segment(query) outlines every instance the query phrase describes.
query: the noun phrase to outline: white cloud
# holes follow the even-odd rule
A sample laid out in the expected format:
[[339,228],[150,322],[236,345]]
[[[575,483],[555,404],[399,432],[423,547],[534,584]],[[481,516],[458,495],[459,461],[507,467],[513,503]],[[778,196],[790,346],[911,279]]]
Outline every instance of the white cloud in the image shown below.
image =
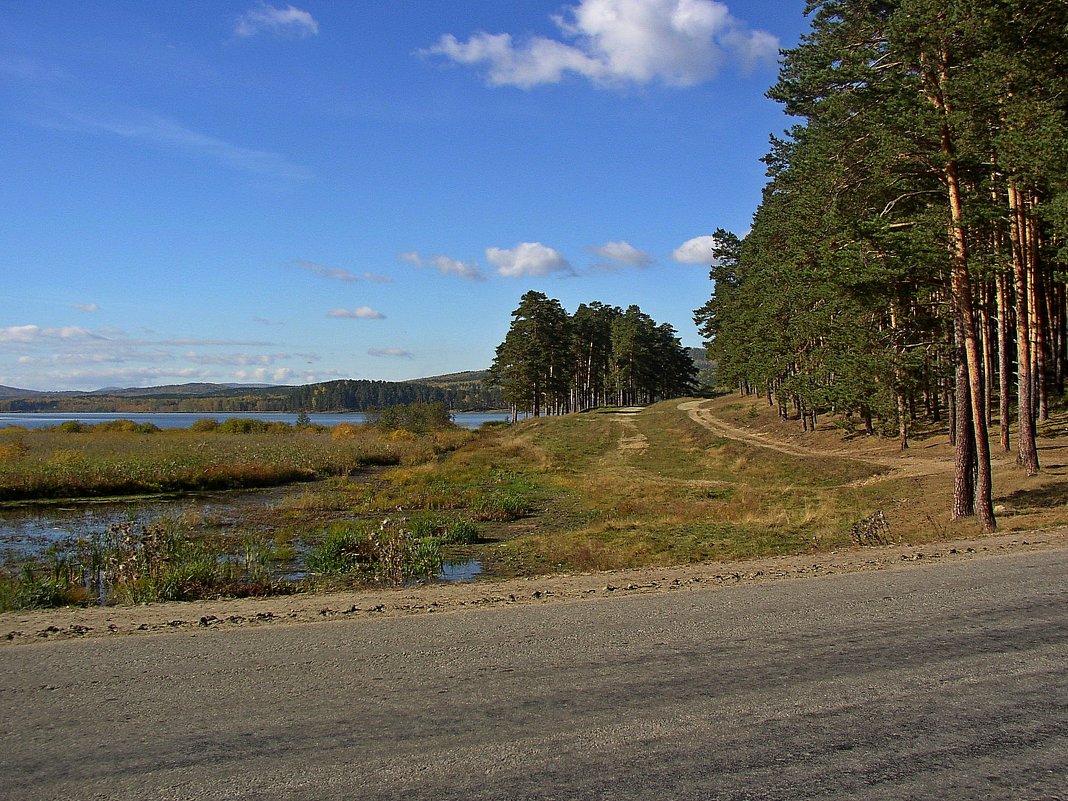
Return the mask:
[[99,309],[98,304],[94,303],[76,303],[71,305],[73,309],[89,313],[96,313]]
[[291,379],[294,374],[292,370],[284,367],[280,368],[272,369],[264,367],[247,370],[242,369],[235,371],[234,375],[235,379],[242,382],[257,383],[275,383],[280,384],[285,383]]
[[383,357],[409,359],[414,358],[412,353],[406,350],[394,347],[392,348],[372,348],[367,351],[368,355],[376,357]]
[[348,319],[384,319],[385,315],[378,311],[368,306],[362,306],[354,309],[334,308],[327,313],[327,317],[331,318]]
[[712,265],[713,260],[712,253],[714,238],[711,234],[693,238],[685,242],[673,251],[673,257],[675,261],[686,264]]
[[558,272],[570,274],[574,273],[572,266],[559,252],[552,248],[536,242],[524,242],[509,250],[492,247],[486,249],[487,260],[496,267],[499,274],[507,277],[542,276]]
[[36,344],[59,341],[101,339],[100,335],[83,328],[75,326],[57,327],[44,327],[32,325],[12,326],[0,328],[0,343]]
[[654,260],[650,254],[636,248],[626,241],[608,242],[600,246],[588,248],[590,252],[612,261],[636,267],[646,267],[652,264]]
[[302,38],[319,34],[319,24],[310,13],[290,5],[285,8],[279,8],[263,4],[250,10],[238,18],[235,27],[235,34],[242,37],[251,37],[263,33],[294,36]]
[[762,63],[774,63],[779,49],[779,39],[766,31],[753,30],[731,14],[727,5],[717,0],[581,0],[577,5],[567,6],[562,14],[551,17],[566,41],[538,36],[517,43],[510,34],[474,33],[465,43],[448,33],[422,53],[444,57],[462,65],[485,67],[488,84],[496,86],[507,85],[524,88],[559,82],[568,72],[585,78],[600,86],[660,83],[670,86],[691,86],[713,78],[723,65],[734,62],[747,71]]
[[479,265],[473,262],[466,262],[443,255],[437,255],[427,258],[416,252],[406,252],[398,255],[400,259],[418,267],[431,267],[438,270],[442,275],[454,275],[469,280],[485,280],[485,276]]
[[359,278],[354,274],[346,269],[328,267],[317,263],[305,260],[297,260],[294,264],[298,267],[321,277],[346,282],[356,282]]

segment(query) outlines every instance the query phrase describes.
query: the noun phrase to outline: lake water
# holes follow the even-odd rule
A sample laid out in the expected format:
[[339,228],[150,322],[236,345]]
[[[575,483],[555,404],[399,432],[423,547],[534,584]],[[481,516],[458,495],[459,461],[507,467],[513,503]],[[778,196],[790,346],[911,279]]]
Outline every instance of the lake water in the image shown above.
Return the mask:
[[[294,413],[258,413],[246,412],[224,413],[116,413],[95,412],[73,413],[50,412],[0,413],[0,427],[17,426],[32,429],[54,426],[70,421],[92,424],[120,420],[132,420],[139,423],[148,422],[165,429],[188,428],[197,420],[207,418],[221,421],[231,418],[247,418],[270,422],[282,422],[294,424],[299,414]],[[455,423],[463,428],[476,429],[486,422],[511,421],[509,412],[460,412],[453,415]],[[367,416],[362,413],[312,413],[308,415],[313,424],[331,426],[343,423],[359,424],[365,422]]]

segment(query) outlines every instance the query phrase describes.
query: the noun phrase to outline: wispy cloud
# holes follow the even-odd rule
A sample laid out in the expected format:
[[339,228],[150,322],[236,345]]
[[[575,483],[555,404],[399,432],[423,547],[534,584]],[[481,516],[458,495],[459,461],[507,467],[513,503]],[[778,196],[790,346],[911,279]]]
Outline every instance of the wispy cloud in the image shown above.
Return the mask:
[[75,303],[70,307],[76,310],[88,313],[96,313],[99,309],[98,304],[94,303]]
[[386,319],[384,314],[368,306],[362,306],[354,309],[334,308],[327,312],[327,317],[331,318],[346,319]]
[[271,34],[279,36],[292,36],[300,38],[317,35],[319,31],[319,24],[310,13],[290,5],[284,8],[262,4],[246,12],[237,19],[234,31],[236,35],[245,38],[256,36],[260,34]]
[[232,353],[208,354],[192,351],[184,354],[184,359],[195,364],[206,365],[253,366],[251,365],[271,366],[277,362],[292,358],[292,354],[286,353],[257,354],[241,353]]
[[615,270],[621,265],[644,268],[652,264],[654,260],[650,254],[637,248],[625,241],[611,241],[602,245],[588,248],[588,251],[609,261],[596,266],[602,269]]
[[712,252],[715,238],[711,235],[703,235],[688,240],[675,249],[672,255],[674,260],[679,263],[690,264],[710,265],[713,261]]
[[20,355],[17,360],[20,365],[29,366],[69,364],[69,365],[100,364],[121,364],[137,362],[164,363],[174,361],[174,354],[165,350],[146,350],[127,347],[121,344],[114,347],[108,346],[92,349],[76,348],[46,355]]
[[129,122],[83,116],[72,116],[64,121],[38,121],[41,125],[62,129],[69,129],[116,136],[127,140],[142,141],[209,159],[244,172],[274,178],[300,181],[312,178],[312,172],[307,168],[293,163],[276,153],[237,145],[222,139],[190,129],[174,121],[156,116],[149,116],[141,120]]
[[145,342],[163,345],[181,347],[215,346],[234,347],[265,347],[277,344],[269,341],[196,338],[173,338],[175,339],[147,340]]
[[485,281],[485,276],[479,265],[473,262],[466,262],[443,255],[437,255],[429,257],[424,257],[415,252],[400,253],[399,258],[417,267],[429,267],[437,270],[444,275],[454,275],[469,280]]
[[486,249],[487,260],[496,267],[499,274],[506,277],[543,276],[555,273],[574,274],[574,269],[567,259],[556,250],[537,242],[523,242],[510,249],[491,247]]
[[483,68],[489,85],[527,88],[560,82],[568,73],[583,77],[599,87],[631,84],[642,85],[658,82],[670,86],[691,86],[712,79],[725,64],[732,63],[747,71],[759,64],[774,64],[779,50],[779,39],[766,31],[754,30],[732,15],[727,5],[717,0],[581,0],[577,5],[565,6],[563,12],[551,18],[561,33],[559,38],[536,36],[518,42],[508,33],[475,32],[465,42],[448,33],[421,54],[440,56],[462,65]]
[[328,267],[317,263],[305,260],[298,260],[294,262],[295,266],[324,278],[346,282],[355,282],[359,280],[355,274],[345,269]]
[[390,348],[372,348],[367,351],[368,355],[375,357],[380,357],[406,359],[413,359],[414,357],[412,353],[406,350],[399,348],[394,347]]
[[164,380],[175,382],[180,381],[205,380],[212,378],[209,372],[201,369],[189,367],[130,367],[120,368],[86,369],[49,371],[41,374],[54,385],[74,385],[86,387],[120,386],[129,386]]

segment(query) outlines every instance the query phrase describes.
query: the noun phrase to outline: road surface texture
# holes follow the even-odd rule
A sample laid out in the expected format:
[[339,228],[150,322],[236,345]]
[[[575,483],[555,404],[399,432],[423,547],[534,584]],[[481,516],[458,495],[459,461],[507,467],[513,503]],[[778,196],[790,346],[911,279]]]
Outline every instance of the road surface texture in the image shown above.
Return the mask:
[[53,799],[361,799],[940,799],[1068,800],[1068,550],[1057,549],[875,571],[746,585],[469,609],[414,616],[351,619],[233,629],[197,628],[158,634],[39,641],[0,647],[0,799]]

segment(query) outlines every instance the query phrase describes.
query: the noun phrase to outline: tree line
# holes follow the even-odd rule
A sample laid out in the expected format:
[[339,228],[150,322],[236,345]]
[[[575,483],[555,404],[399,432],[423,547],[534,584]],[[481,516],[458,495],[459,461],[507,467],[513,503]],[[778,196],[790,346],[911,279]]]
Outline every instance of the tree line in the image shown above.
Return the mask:
[[500,388],[504,401],[512,407],[514,417],[523,412],[535,416],[587,410],[601,406],[643,404],[692,392],[697,372],[690,355],[669,324],[658,324],[634,304],[625,309],[596,302],[581,305],[570,315],[558,301],[534,290],[523,294],[504,340],[498,347],[486,382]]
[[810,0],[811,28],[797,47],[784,53],[778,82],[767,93],[801,121],[773,143],[766,159],[769,179],[750,231],[743,239],[720,229],[714,238],[711,299],[694,313],[722,382],[765,394],[783,415],[797,415],[807,429],[823,411],[849,414],[869,430],[890,427],[905,448],[916,419],[947,422],[957,456],[953,517],[977,515],[985,531],[996,527],[992,503],[990,434],[996,422],[999,448],[1010,452],[1014,436],[1018,464],[1031,476],[1039,471],[1035,422],[1047,418],[1052,397],[1063,394],[1068,346],[1065,269],[1068,252],[1068,4],[1061,0]]
[[190,413],[245,412],[360,412],[407,404],[440,404],[451,410],[475,410],[498,409],[505,407],[500,391],[474,378],[469,381],[455,381],[442,386],[419,382],[396,382],[365,380],[340,380],[293,387],[228,388],[201,395],[147,393],[143,395],[109,395],[94,393],[39,394],[0,400],[0,412],[104,412],[137,413],[178,412]]

